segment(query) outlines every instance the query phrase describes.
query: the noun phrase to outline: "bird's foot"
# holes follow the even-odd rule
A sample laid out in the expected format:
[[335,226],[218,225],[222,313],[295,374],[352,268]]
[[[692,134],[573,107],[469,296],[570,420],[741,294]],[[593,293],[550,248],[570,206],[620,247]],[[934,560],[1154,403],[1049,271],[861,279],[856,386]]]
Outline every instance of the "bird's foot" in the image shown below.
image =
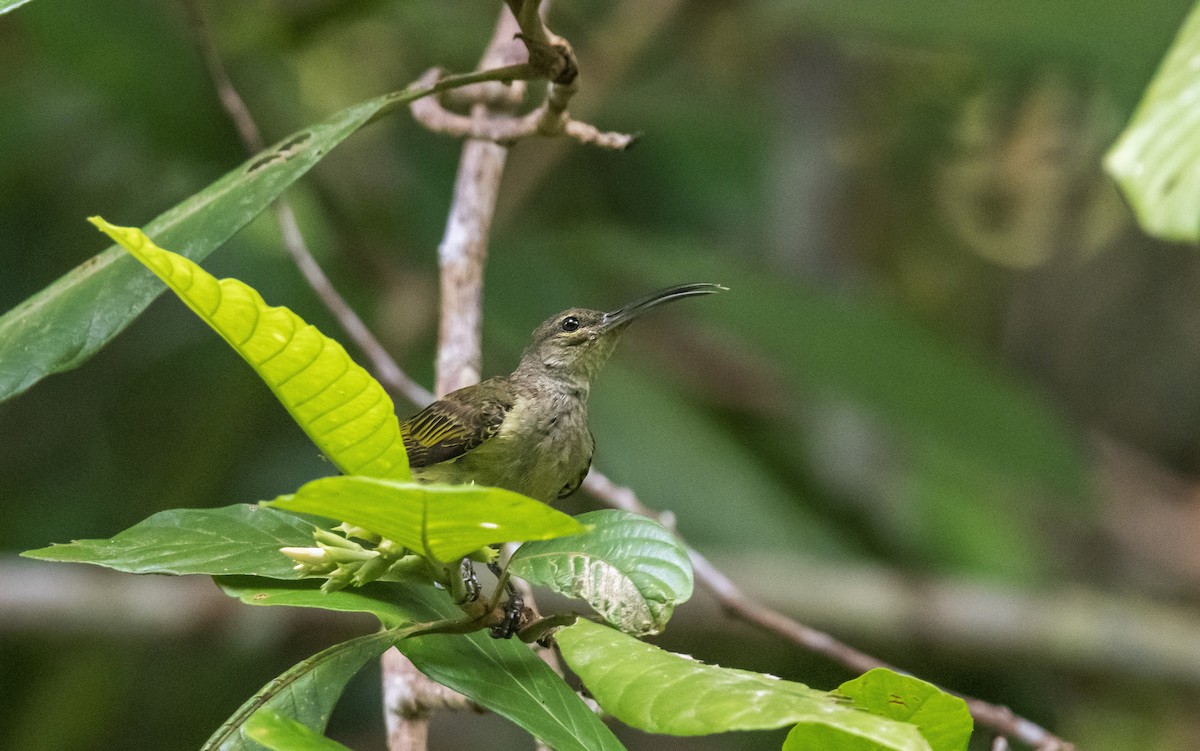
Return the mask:
[[[497,639],[507,639],[512,637],[521,626],[525,610],[524,599],[510,580],[504,579],[508,598],[503,604],[504,615],[502,621],[490,629],[490,635]],[[488,563],[489,568],[498,578],[502,578],[502,569],[498,563]]]
[[493,626],[490,630],[490,635],[496,639],[507,639],[512,637],[520,627],[525,609],[523,599],[520,594],[511,589],[510,584],[509,598],[503,605],[504,616],[501,622]]
[[463,586],[464,593],[460,601],[455,604],[461,605],[471,602],[478,601],[482,588],[474,569],[472,563],[469,559],[464,558],[461,562],[460,567],[460,574]]

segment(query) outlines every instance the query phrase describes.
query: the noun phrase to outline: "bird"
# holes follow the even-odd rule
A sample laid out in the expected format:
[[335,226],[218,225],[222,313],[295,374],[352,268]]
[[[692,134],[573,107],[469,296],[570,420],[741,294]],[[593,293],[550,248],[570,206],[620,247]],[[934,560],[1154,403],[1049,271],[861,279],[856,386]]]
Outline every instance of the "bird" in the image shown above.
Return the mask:
[[510,375],[491,378],[449,393],[402,422],[400,427],[411,470],[417,481],[457,484],[473,483],[510,490],[549,504],[569,496],[580,487],[591,466],[596,443],[588,426],[587,403],[593,378],[610,357],[622,332],[636,319],[658,306],[689,297],[707,295],[726,290],[722,285],[708,283],[690,283],[662,289],[610,312],[572,307],[545,320],[535,330],[515,369]]

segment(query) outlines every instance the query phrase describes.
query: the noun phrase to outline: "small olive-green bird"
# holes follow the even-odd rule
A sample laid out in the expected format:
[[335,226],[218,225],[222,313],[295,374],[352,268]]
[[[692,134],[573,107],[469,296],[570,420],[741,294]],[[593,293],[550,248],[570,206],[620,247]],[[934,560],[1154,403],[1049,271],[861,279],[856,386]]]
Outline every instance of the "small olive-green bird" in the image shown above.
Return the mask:
[[413,475],[419,480],[459,484],[472,483],[505,488],[550,504],[575,492],[590,469],[595,444],[587,423],[587,402],[591,380],[610,356],[622,331],[634,320],[654,307],[687,297],[712,294],[726,289],[717,284],[693,283],[661,290],[610,313],[573,307],[543,322],[534,332],[516,370],[509,376],[492,378],[446,395],[400,424]]

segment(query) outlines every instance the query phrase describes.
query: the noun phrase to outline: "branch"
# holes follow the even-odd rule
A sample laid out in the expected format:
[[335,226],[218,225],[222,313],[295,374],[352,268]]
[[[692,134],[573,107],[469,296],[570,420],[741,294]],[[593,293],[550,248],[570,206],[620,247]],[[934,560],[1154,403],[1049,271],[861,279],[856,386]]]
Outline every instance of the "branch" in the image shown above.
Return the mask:
[[[619,486],[594,469],[585,480],[583,488],[608,506],[657,519],[672,530],[689,553],[697,581],[710,590],[725,612],[730,616],[772,632],[805,649],[821,655],[857,673],[862,673],[877,667],[897,669],[878,659],[844,644],[828,634],[804,625],[747,597],[732,581],[701,554],[689,546],[675,531],[672,514],[656,512],[642,504],[630,488]],[[976,721],[1002,734],[1043,751],[1070,751],[1073,746],[1034,723],[1014,714],[1010,709],[962,695]]]
[[[456,179],[452,202],[439,252],[441,311],[436,369],[436,393],[442,394],[479,381],[483,271],[492,217],[508,152],[506,147],[490,141],[470,140],[464,145]],[[425,748],[430,711],[438,705],[426,699],[423,678],[411,663],[395,650],[389,650],[382,659],[382,676],[390,751],[418,751]],[[512,62],[520,48],[512,42],[517,26],[512,14],[503,9],[479,66],[483,69]],[[468,92],[477,98],[471,109],[482,117],[492,107],[513,107],[525,95],[523,86],[516,84],[500,89],[487,85]],[[403,704],[393,703],[408,696],[413,700]],[[431,81],[426,86],[439,85]]]
[[[409,105],[414,118],[432,131],[463,138],[486,140],[507,146],[530,136],[567,136],[581,143],[614,150],[625,150],[635,142],[636,135],[602,131],[590,124],[572,119],[567,112],[568,103],[578,90],[578,65],[572,48],[566,40],[554,34],[546,27],[533,0],[506,0],[520,31],[516,36],[525,46],[527,57],[526,67],[533,74],[525,77],[544,79],[549,82],[545,99],[537,108],[522,117],[514,117],[475,107],[468,116],[446,110],[436,98],[426,97]],[[432,68],[419,79],[418,85],[430,87],[441,81],[441,71]],[[509,97],[509,104],[519,103],[520,97]]]

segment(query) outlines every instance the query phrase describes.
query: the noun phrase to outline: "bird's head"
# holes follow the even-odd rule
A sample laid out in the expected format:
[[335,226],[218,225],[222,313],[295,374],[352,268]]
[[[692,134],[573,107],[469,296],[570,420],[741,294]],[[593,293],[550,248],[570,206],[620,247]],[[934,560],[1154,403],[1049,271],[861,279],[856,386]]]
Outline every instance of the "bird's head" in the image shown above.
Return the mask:
[[584,387],[611,355],[621,332],[633,321],[649,310],[659,305],[688,297],[715,293],[727,289],[717,284],[693,283],[660,290],[611,312],[577,308],[568,309],[546,320],[534,331],[531,342],[523,354],[521,367],[547,370],[561,377],[581,383]]

